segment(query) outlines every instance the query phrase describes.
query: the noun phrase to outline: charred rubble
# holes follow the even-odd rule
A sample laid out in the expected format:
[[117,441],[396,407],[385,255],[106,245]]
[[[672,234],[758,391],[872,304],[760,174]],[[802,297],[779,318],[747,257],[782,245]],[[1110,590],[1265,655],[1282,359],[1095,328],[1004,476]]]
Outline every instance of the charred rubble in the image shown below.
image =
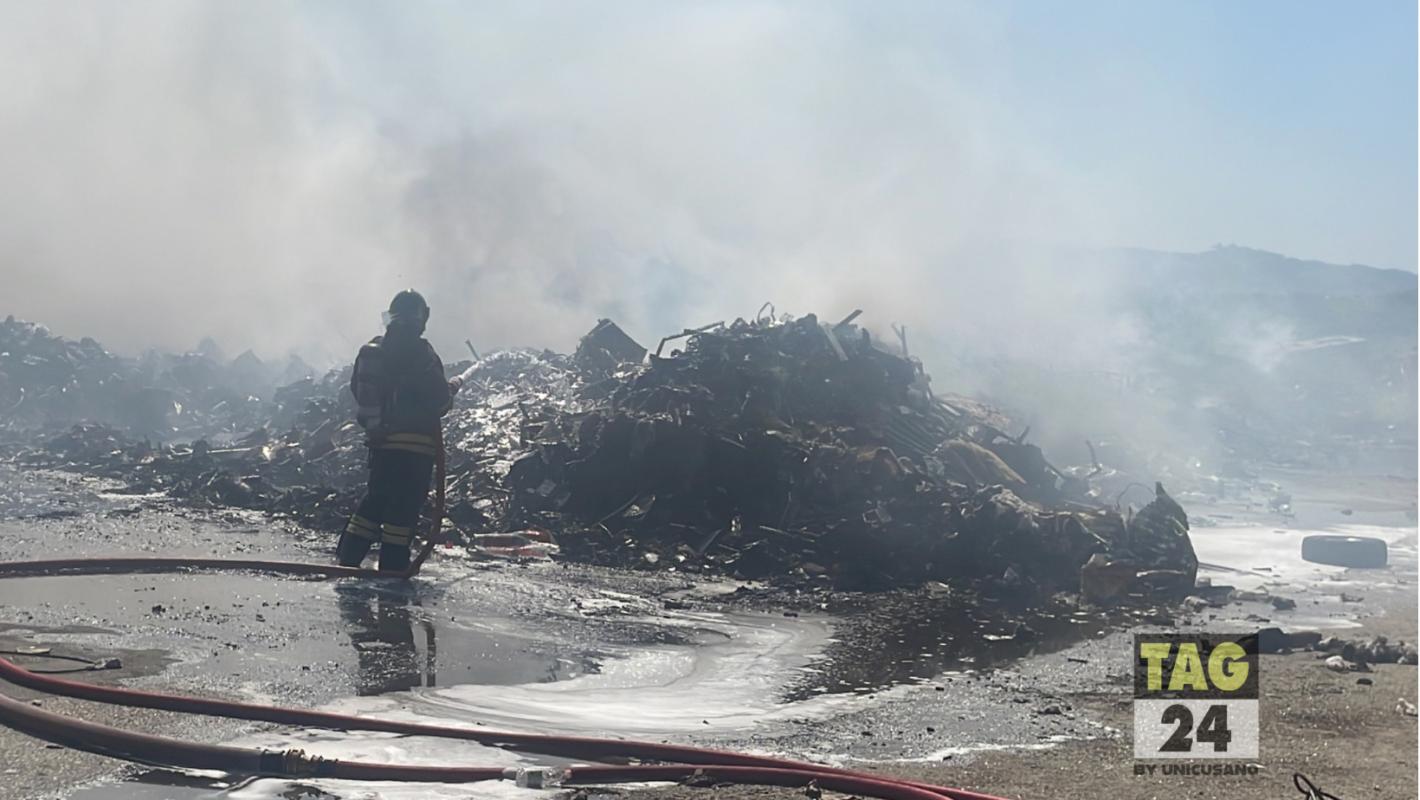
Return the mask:
[[0,322],[0,433],[12,433],[79,423],[100,423],[134,438],[159,442],[238,434],[261,424],[270,409],[264,399],[276,388],[312,374],[311,368],[294,356],[283,365],[265,363],[249,350],[229,360],[209,338],[192,351],[176,355],[150,351],[135,359],[114,355],[90,337],[75,341],[56,336],[43,326],[18,320],[11,316]]
[[[934,392],[920,362],[854,324],[858,311],[840,322],[769,316],[683,331],[648,352],[607,319],[598,323],[572,355],[526,351],[498,352],[448,369],[473,368],[446,426],[448,512],[457,536],[536,529],[553,535],[563,557],[594,563],[870,589],[939,581],[1030,596],[1069,590],[1108,603],[1187,595],[1197,571],[1182,509],[1159,486],[1157,499],[1137,515],[1125,516],[1092,500],[1088,480],[1057,469],[1023,435],[1008,435],[1009,422],[977,402]],[[251,508],[289,516],[318,529],[338,530],[362,487],[364,450],[346,386],[349,370],[287,383],[261,402],[261,420],[233,433],[246,417],[215,411],[210,434],[185,444],[159,443],[122,432],[105,412],[17,451],[20,463],[82,469],[201,505]],[[63,344],[40,336],[76,386],[119,371],[96,343]],[[7,340],[6,369],[27,353]]]

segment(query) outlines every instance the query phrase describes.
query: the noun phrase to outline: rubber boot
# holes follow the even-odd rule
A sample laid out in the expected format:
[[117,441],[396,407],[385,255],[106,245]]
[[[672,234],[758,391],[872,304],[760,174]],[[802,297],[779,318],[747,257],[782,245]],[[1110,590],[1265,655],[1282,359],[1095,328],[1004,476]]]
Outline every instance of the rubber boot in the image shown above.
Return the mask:
[[373,543],[368,539],[342,531],[337,548],[337,560],[340,565],[350,567],[359,567],[368,553]]
[[379,554],[379,572],[401,572],[409,568],[410,562],[410,547],[406,545],[400,545],[387,542],[381,544]]

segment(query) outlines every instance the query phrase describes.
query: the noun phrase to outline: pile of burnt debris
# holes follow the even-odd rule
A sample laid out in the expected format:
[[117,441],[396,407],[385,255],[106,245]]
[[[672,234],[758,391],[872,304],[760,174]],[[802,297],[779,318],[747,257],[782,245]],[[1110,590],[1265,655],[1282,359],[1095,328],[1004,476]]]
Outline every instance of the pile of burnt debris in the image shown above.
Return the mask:
[[115,356],[90,337],[77,342],[53,335],[46,327],[10,317],[0,323],[0,433],[14,433],[83,421],[103,424],[137,438],[158,441],[180,441],[202,436],[227,435],[251,429],[263,421],[269,408],[264,400],[275,388],[312,374],[311,368],[295,356],[281,365],[264,362],[249,350],[229,360],[211,339],[204,339],[194,350],[178,355],[149,351],[138,358]]
[[[609,320],[598,323],[571,356],[523,351],[497,353],[450,367],[450,374],[473,368],[444,429],[448,460],[448,514],[457,535],[538,529],[554,536],[564,557],[596,563],[873,589],[935,581],[963,582],[1020,595],[1082,590],[1097,603],[1189,594],[1197,571],[1183,511],[1158,487],[1156,501],[1128,517],[1094,502],[1087,479],[1057,470],[1025,437],[1004,434],[1010,423],[977,402],[934,393],[920,362],[905,354],[905,342],[882,343],[854,323],[858,312],[837,323],[769,315],[683,331],[649,353]],[[233,436],[238,417],[213,422],[217,435],[183,444],[153,444],[101,424],[83,424],[19,450],[23,463],[83,469],[199,504],[251,508],[287,515],[319,529],[338,530],[362,487],[364,448],[348,394],[348,370],[286,384],[262,402],[262,422]]]
[[[588,407],[526,418],[522,437],[529,450],[512,464],[505,483],[513,493],[504,518],[510,525],[553,530],[565,552],[584,560],[710,568],[750,577],[791,576],[871,589],[930,580],[985,579],[1020,590],[1079,587],[1082,566],[1096,553],[1109,562],[1153,571],[1157,583],[1191,587],[1196,569],[1177,505],[1178,547],[1141,545],[1154,534],[1145,515],[1135,522],[1087,504],[1084,482],[1064,480],[1036,447],[1003,435],[989,420],[934,394],[919,362],[883,346],[853,323],[856,314],[833,325],[813,317],[743,321],[685,332],[684,348],[644,359],[616,335],[615,348],[596,345],[609,329],[605,323],[584,340],[578,358],[591,350],[604,377],[582,386]],[[612,354],[622,366],[607,367]]]

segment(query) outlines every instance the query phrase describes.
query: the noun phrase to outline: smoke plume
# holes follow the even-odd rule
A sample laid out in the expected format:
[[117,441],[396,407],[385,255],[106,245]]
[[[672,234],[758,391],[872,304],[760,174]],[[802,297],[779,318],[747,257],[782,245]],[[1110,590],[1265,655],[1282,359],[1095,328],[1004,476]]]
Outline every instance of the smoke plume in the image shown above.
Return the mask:
[[1001,285],[998,266],[965,252],[983,243],[1097,239],[1101,224],[1070,199],[1073,179],[1050,166],[982,86],[958,80],[952,59],[980,59],[990,48],[990,22],[977,7],[943,7],[930,13],[933,33],[959,31],[948,41],[925,41],[910,12],[874,20],[851,7],[828,4],[431,4],[410,15],[390,4],[142,3],[115,5],[15,3],[4,7],[0,46],[6,67],[0,80],[0,173],[8,178],[0,209],[0,250],[10,311],[128,350],[154,345],[182,349],[211,334],[225,347],[339,360],[377,328],[378,314],[395,290],[413,285],[430,295],[436,344],[567,346],[599,316],[614,316],[643,339],[692,323],[751,314],[767,299],[783,311],[834,314],[865,306],[873,320],[986,320],[982,295],[1008,290],[1017,303],[1058,302],[1070,283],[1041,273],[1025,285]]

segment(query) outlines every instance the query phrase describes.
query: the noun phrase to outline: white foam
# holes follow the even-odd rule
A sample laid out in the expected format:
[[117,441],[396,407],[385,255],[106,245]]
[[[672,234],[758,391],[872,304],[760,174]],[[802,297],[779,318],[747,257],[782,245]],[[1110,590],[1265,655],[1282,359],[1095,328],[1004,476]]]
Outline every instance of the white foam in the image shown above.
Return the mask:
[[[781,703],[781,692],[818,658],[830,636],[827,622],[810,618],[787,619],[768,615],[685,612],[673,615],[674,625],[704,632],[701,643],[610,648],[600,673],[559,682],[501,686],[460,685],[364,698],[344,698],[323,707],[337,713],[474,728],[581,735],[613,735],[647,739],[748,730],[765,721],[787,718],[826,717],[868,702],[853,696],[824,697],[793,704]],[[456,740],[402,737],[379,733],[306,730],[294,732],[272,731],[246,737],[233,744],[271,749],[297,748],[321,757],[377,763],[514,767],[553,763],[548,760]],[[302,781],[344,798],[527,798],[546,795],[505,782],[455,785],[320,781]],[[294,782],[261,779],[222,794],[235,800],[278,800]]]
[[[1191,531],[1191,537],[1198,560],[1249,571],[1230,575],[1226,581],[1242,589],[1256,589],[1266,585],[1274,589],[1281,587],[1303,590],[1323,584],[1338,590],[1360,586],[1398,585],[1397,573],[1414,572],[1416,560],[1415,528],[1362,525],[1344,525],[1324,530],[1280,528],[1261,524],[1199,528]],[[1386,541],[1390,550],[1391,566],[1380,570],[1359,570],[1348,572],[1345,568],[1311,563],[1301,559],[1301,544],[1304,537],[1317,534],[1331,534],[1375,537]]]
[[410,696],[411,707],[420,713],[443,717],[480,720],[497,727],[592,734],[612,732],[638,737],[746,730],[767,719],[806,715],[801,703],[791,706],[779,702],[782,691],[818,658],[828,637],[828,625],[808,619],[787,620],[766,615],[677,614],[676,624],[705,631],[700,644],[643,646],[609,654],[598,672],[559,682],[500,686],[469,685],[419,690]]

